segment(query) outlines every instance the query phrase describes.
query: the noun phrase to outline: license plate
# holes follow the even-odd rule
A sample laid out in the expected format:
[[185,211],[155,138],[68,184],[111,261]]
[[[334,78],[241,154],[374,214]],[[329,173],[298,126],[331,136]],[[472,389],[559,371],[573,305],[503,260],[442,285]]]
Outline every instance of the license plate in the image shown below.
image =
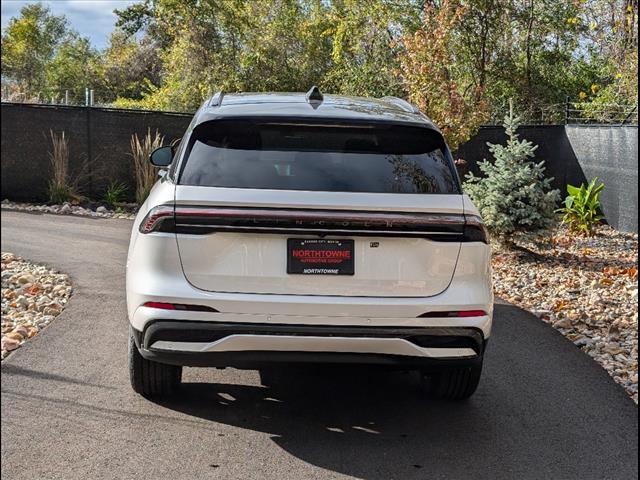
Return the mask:
[[323,275],[354,275],[354,241],[350,239],[341,240],[329,239],[301,239],[289,238],[287,242],[287,274]]

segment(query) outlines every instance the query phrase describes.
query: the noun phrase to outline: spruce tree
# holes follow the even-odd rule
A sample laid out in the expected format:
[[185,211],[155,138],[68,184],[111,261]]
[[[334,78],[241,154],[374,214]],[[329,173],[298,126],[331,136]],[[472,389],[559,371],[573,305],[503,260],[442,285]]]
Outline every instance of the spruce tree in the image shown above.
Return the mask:
[[507,145],[487,143],[494,158],[493,162],[486,160],[477,164],[483,175],[479,178],[469,173],[464,184],[464,188],[479,210],[489,231],[505,244],[512,244],[514,234],[539,232],[552,226],[555,218],[554,210],[560,196],[559,190],[551,190],[552,179],[545,176],[544,160],[536,163],[533,159],[537,146],[526,140],[520,140],[516,131],[519,126],[519,118],[513,115],[513,109],[505,118],[504,125],[508,138]]

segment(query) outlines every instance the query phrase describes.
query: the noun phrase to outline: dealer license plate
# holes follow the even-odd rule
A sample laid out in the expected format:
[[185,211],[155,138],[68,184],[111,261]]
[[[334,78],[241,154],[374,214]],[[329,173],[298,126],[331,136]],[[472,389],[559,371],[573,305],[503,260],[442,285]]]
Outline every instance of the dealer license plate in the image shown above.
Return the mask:
[[288,238],[287,243],[287,274],[320,275],[354,275],[354,241],[350,239],[306,239]]

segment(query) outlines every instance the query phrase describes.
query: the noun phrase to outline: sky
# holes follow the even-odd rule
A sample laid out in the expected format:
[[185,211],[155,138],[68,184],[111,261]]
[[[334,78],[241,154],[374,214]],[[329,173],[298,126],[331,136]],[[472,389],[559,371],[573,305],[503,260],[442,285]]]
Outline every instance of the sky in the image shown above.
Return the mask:
[[[112,10],[117,8],[121,9],[137,1],[135,0],[42,0],[41,2],[49,7],[55,15],[65,15],[69,21],[71,28],[77,31],[83,36],[89,38],[94,46],[101,49],[107,46],[109,36],[115,25],[116,17]],[[12,17],[19,15],[20,10],[24,5],[37,2],[33,0],[1,0],[1,23],[3,30]]]

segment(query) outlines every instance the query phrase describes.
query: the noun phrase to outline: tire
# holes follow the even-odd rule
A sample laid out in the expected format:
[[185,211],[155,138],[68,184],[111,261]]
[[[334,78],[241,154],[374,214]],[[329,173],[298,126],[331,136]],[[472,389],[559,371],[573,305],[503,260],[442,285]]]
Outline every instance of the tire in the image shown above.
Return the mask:
[[448,369],[433,375],[431,379],[433,393],[439,398],[447,400],[462,400],[467,399],[473,395],[479,384],[482,371],[482,362],[479,365],[470,367]]
[[169,396],[177,391],[181,383],[182,367],[178,366],[159,363],[148,360],[142,357],[135,343],[131,330],[129,335],[128,356],[128,361],[129,373],[131,385],[134,391],[145,397],[154,397],[159,398]]

